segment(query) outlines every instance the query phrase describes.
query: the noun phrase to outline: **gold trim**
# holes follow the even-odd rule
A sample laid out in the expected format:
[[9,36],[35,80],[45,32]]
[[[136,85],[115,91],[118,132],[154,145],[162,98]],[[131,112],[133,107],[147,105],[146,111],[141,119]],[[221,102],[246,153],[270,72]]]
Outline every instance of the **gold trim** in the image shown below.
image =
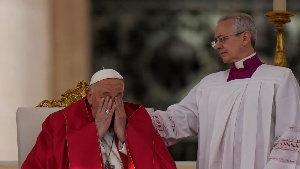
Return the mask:
[[[128,118],[128,120],[134,115],[136,111],[141,110],[139,109],[143,106],[141,105],[138,107],[139,108],[134,111],[133,112]],[[144,107],[144,109],[145,109],[145,108]],[[146,111],[147,113],[147,110]]]
[[[133,165],[133,169],[136,169],[135,165],[134,165],[134,162],[133,160],[130,151],[128,150],[127,152],[128,152],[127,157],[129,155],[130,158],[132,162],[132,165]],[[128,140],[128,135],[127,135],[127,132],[125,132],[125,136],[126,138],[125,139]],[[130,147],[129,147],[128,143],[126,144],[126,141],[125,141],[126,148],[129,149]],[[128,161],[128,164],[129,164],[129,161]],[[126,128],[127,128],[127,125]],[[125,131],[126,131],[126,130]]]
[[[67,123],[68,123],[66,115],[65,116],[64,112],[62,112],[60,113],[64,116],[65,120],[65,132],[67,133],[68,127],[67,128]],[[65,136],[66,140],[66,144],[68,151],[67,149],[68,153],[67,151],[68,154],[68,158],[69,156],[69,149],[68,142],[68,138],[67,134]],[[71,167],[70,166],[70,162],[68,159],[68,165],[70,169]]]
[[37,105],[36,107],[66,107],[72,104],[86,96],[86,91],[89,87],[89,84],[84,80],[78,82],[76,88],[72,89],[68,89],[66,92],[61,95],[63,97],[59,100],[44,100]]

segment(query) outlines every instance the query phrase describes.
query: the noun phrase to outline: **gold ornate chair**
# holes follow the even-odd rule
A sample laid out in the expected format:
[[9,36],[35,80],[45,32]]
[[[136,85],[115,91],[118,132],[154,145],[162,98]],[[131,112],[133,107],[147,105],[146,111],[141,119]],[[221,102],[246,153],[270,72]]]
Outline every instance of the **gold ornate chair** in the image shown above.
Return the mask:
[[77,88],[72,89],[68,89],[66,92],[61,95],[63,97],[59,100],[45,100],[40,103],[37,107],[66,107],[72,104],[77,101],[86,96],[86,94],[85,92],[89,87],[88,83],[86,81],[82,80],[83,81],[79,81],[76,87]]

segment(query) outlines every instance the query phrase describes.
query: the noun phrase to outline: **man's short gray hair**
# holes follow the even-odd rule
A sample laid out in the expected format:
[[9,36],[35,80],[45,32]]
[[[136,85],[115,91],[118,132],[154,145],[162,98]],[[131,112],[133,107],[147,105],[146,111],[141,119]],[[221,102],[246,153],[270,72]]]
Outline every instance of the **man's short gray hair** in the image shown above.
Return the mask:
[[95,85],[91,85],[90,84],[89,89],[91,93],[94,93],[95,87]]
[[226,20],[230,19],[234,19],[234,29],[235,33],[241,33],[239,32],[249,31],[251,35],[251,44],[254,49],[257,38],[257,32],[255,24],[253,19],[252,16],[249,15],[245,13],[232,13],[234,14],[229,14],[222,17],[218,20],[218,24],[219,23]]

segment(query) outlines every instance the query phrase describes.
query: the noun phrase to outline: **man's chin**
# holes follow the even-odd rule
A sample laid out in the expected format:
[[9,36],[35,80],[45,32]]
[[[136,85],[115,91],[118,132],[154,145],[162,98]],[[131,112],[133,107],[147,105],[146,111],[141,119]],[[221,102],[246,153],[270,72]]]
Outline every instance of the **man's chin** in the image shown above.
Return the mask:
[[226,57],[227,58],[225,53],[221,54],[220,55],[224,63],[226,63],[226,59],[227,61]]
[[224,55],[221,56],[223,63],[233,63],[231,58],[229,58]]
[[230,61],[224,57],[222,57],[223,64],[224,63],[230,63]]

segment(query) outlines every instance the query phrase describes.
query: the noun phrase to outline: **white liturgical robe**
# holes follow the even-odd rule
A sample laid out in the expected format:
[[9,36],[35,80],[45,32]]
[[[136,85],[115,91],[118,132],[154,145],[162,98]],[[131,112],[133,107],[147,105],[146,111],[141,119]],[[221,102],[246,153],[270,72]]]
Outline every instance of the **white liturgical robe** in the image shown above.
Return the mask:
[[198,135],[198,146],[197,169],[294,169],[298,167],[299,163],[298,157],[300,150],[300,109],[299,86],[292,72],[287,68],[273,66],[262,64],[254,73],[251,78],[242,79],[238,79],[227,82],[229,70],[215,73],[207,76],[198,83],[180,103],[172,105],[165,111],[156,111],[150,114],[155,127],[164,139],[167,145],[171,145],[184,138]]

